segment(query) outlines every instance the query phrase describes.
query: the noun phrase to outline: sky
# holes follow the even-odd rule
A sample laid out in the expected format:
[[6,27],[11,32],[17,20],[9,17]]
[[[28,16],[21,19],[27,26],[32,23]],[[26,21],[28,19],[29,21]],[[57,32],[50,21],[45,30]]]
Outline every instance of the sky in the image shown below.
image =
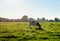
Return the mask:
[[34,19],[39,18],[45,17],[47,19],[51,19],[56,18],[54,17],[60,18],[60,0],[0,0],[0,17],[11,18],[16,18],[14,19],[19,18],[20,18],[25,15],[27,15],[29,17],[36,18]]

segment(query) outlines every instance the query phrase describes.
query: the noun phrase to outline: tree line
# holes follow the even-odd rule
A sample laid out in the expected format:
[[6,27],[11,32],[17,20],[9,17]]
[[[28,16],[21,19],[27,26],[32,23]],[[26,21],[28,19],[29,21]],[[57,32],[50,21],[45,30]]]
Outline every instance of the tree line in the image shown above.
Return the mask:
[[60,19],[56,17],[53,19],[49,19],[49,20],[45,18],[40,18],[42,19],[38,18],[37,19],[38,21],[43,22],[60,22]]
[[[34,20],[32,19],[36,20],[33,18],[28,18],[28,16],[27,15],[23,15],[25,16],[21,16],[23,17],[19,19],[12,19],[0,17],[0,22],[28,22],[29,19]],[[44,18],[38,18],[36,19],[40,22],[60,22],[60,19],[58,18],[57,17],[53,19],[49,19],[49,20],[43,17]]]
[[27,22],[28,20],[28,16],[24,15],[21,19],[12,19],[0,17],[0,22]]

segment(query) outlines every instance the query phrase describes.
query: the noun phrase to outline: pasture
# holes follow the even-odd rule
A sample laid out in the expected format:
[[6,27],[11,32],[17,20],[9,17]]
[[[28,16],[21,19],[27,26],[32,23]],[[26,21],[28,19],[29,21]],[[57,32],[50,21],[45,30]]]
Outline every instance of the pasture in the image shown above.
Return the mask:
[[29,28],[29,23],[25,22],[0,22],[0,41],[60,41],[60,22],[42,22],[40,23],[42,27],[45,31],[41,30],[36,30],[36,26],[32,26],[32,29]]

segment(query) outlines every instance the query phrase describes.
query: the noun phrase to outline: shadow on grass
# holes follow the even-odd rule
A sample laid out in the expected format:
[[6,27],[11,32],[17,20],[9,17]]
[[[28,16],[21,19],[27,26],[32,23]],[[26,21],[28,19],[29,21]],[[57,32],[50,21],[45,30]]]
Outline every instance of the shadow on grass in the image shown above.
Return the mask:
[[19,38],[19,36],[9,35],[7,36],[0,36],[0,38]]

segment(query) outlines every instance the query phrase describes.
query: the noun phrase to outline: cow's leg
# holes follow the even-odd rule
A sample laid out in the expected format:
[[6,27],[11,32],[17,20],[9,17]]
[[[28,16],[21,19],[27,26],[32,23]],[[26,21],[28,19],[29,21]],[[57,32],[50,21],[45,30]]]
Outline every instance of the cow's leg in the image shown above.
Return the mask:
[[30,29],[32,29],[31,24],[29,24]]
[[41,27],[41,26],[38,22],[37,25],[38,26],[40,27],[37,29],[43,30]]

